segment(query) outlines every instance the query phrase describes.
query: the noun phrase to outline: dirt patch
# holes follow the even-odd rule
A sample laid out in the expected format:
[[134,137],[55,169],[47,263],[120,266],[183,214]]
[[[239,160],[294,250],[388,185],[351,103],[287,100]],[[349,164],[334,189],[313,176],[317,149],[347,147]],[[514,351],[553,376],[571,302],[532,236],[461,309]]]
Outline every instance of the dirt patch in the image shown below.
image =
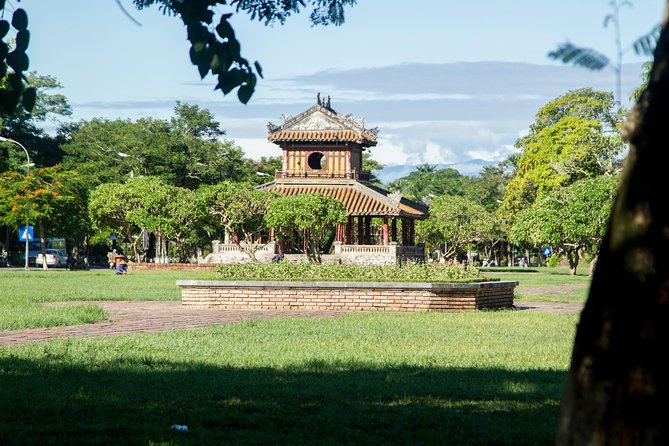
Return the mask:
[[518,290],[522,296],[524,294],[529,295],[556,294],[567,293],[575,290],[588,288],[588,284],[566,284],[564,285],[556,285],[533,287],[525,287],[518,289]]

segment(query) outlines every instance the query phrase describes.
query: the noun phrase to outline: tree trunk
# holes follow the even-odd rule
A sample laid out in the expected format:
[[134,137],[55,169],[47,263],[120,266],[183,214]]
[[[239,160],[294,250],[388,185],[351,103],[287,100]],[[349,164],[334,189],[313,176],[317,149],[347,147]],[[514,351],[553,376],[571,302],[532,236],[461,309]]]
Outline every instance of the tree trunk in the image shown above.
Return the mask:
[[598,254],[593,254],[589,265],[589,277],[593,277],[594,271],[595,270],[598,258]]
[[565,248],[566,255],[568,262],[571,275],[576,275],[578,263],[579,263],[579,259],[578,248]]
[[601,248],[589,295],[578,326],[569,374],[562,402],[557,445],[590,444],[669,445],[669,363],[666,359],[669,342],[669,215],[666,193],[666,171],[669,161],[666,126],[669,121],[669,36],[663,23],[663,29],[655,54],[655,61],[648,86],[626,125],[630,147],[607,232]]

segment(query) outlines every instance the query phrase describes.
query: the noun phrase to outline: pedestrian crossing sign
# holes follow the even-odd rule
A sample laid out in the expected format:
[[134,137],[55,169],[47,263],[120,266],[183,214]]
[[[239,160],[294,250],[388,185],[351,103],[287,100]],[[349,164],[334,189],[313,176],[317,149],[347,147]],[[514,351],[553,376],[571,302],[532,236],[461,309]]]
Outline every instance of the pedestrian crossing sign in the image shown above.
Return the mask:
[[34,227],[32,226],[23,226],[19,228],[19,240],[22,241],[30,241],[34,240]]

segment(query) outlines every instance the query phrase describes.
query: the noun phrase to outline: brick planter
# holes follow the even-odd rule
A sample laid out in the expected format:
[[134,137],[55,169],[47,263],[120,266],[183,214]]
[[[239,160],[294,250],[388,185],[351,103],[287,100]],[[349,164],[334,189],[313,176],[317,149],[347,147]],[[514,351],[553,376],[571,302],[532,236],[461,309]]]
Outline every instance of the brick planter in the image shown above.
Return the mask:
[[225,309],[286,309],[352,311],[449,311],[512,307],[516,282],[436,283],[347,282],[289,282],[267,281],[218,281],[180,280],[176,284],[181,287],[183,306],[194,307],[213,307]]

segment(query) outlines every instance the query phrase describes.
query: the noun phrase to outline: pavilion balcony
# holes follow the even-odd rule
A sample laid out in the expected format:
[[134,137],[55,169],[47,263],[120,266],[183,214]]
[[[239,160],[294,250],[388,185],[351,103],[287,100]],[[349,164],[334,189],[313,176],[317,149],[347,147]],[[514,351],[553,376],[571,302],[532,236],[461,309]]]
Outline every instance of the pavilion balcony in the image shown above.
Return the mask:
[[322,171],[316,171],[312,170],[308,171],[302,170],[275,170],[275,179],[296,179],[300,178],[319,179],[350,179],[362,181],[369,181],[369,174],[365,172],[349,171],[330,172]]

